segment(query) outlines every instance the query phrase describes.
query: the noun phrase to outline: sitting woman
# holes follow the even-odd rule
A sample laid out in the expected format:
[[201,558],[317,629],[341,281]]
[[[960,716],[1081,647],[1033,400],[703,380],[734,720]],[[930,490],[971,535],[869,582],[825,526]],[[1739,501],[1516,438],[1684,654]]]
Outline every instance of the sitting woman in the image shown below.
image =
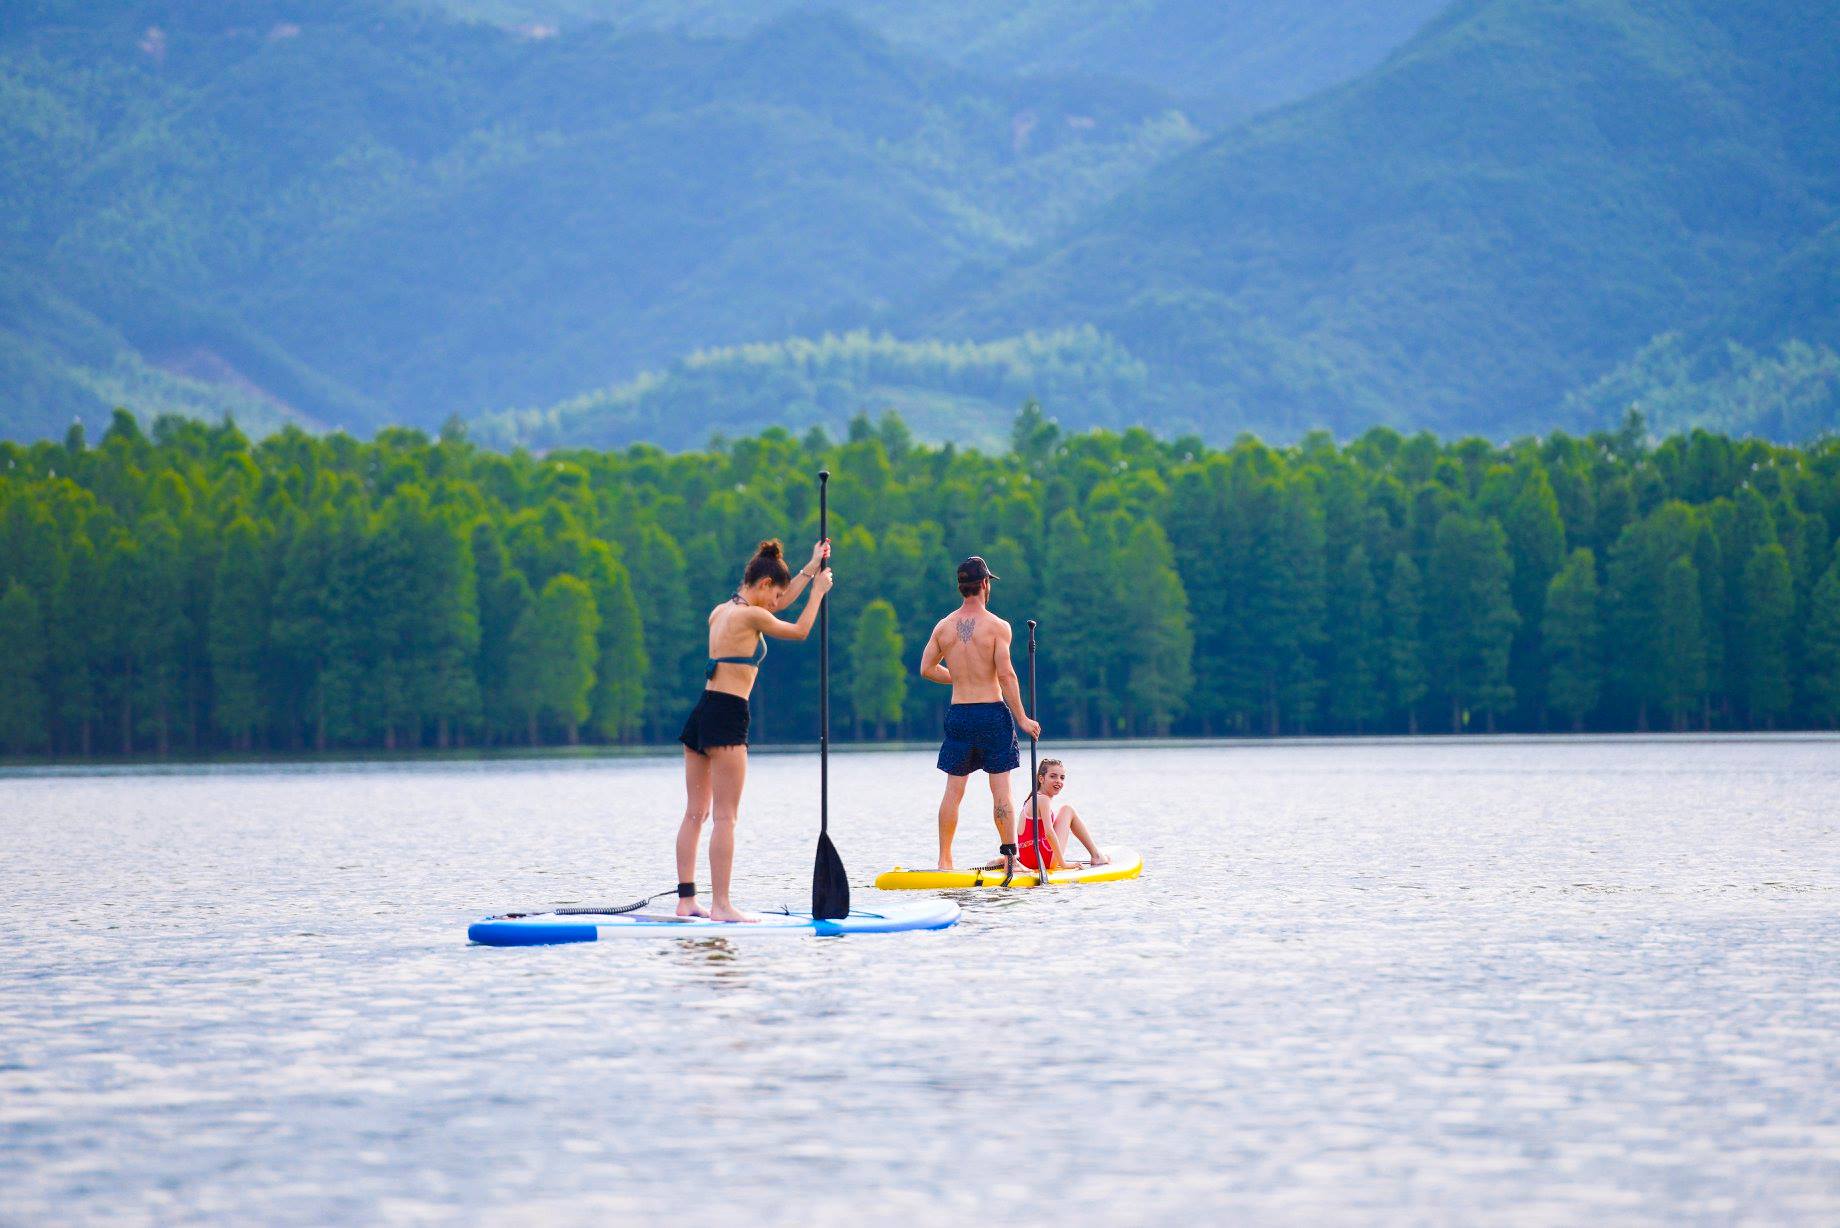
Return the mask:
[[[1036,789],[1032,798],[1024,803],[1021,813],[1023,823],[1018,839],[1018,856],[1022,865],[1032,870],[1038,869],[1037,846],[1045,853],[1053,870],[1109,864],[1110,859],[1097,845],[1088,828],[1073,806],[1053,804],[1064,789],[1067,777],[1062,760],[1042,759],[1037,769]],[[1077,838],[1090,856],[1087,862],[1071,862],[1066,855],[1070,835]]]

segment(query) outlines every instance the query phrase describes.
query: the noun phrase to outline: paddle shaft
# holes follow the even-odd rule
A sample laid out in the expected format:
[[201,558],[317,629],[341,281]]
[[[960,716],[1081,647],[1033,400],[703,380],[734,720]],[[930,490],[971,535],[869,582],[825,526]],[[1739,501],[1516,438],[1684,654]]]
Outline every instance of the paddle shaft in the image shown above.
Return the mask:
[[[819,920],[842,919],[850,914],[848,875],[828,834],[829,654],[828,599],[820,598],[819,614],[820,648],[819,671],[820,697],[820,830],[814,862],[812,898],[812,915]],[[828,541],[828,471],[820,471],[820,541]],[[820,557],[820,570],[828,565],[828,560]]]
[[[1040,811],[1038,796],[1038,769],[1037,765],[1038,739],[1032,733],[1031,740],[1030,771],[1031,775],[1030,812],[1035,824],[1034,832],[1037,866],[1037,886],[1049,885],[1051,849],[1045,851],[1043,845],[1044,825]],[[1028,663],[1029,681],[1028,708],[1031,719],[1037,719],[1036,672],[1036,639],[1037,621],[1032,619],[1027,622],[1029,635],[1028,642]]]
[[[829,725],[829,654],[828,599],[820,598],[819,622],[820,642],[819,648],[820,710],[820,801],[821,835],[828,835],[828,751]],[[827,493],[830,474],[827,469],[819,472],[820,488],[820,541],[828,539],[828,502]],[[828,558],[820,558],[820,571],[828,566]]]

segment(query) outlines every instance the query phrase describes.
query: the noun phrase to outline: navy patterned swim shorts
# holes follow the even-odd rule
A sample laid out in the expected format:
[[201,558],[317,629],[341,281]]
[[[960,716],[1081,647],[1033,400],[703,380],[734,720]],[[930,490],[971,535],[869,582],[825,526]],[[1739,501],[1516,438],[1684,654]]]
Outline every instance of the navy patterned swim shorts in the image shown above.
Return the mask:
[[980,769],[992,774],[1016,770],[1020,761],[1016,729],[1007,705],[1001,702],[951,704],[945,717],[944,736],[937,763],[938,769],[951,776],[965,776]]

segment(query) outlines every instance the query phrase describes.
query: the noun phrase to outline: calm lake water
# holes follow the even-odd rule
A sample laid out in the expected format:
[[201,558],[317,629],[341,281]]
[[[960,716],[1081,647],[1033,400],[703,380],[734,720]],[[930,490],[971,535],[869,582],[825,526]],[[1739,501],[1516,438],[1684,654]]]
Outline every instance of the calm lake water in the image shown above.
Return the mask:
[[[12,907],[0,957],[0,1222],[613,1224],[674,1213],[697,1225],[1157,1221],[1188,1213],[1255,1223],[1840,1223],[1840,741],[1786,740],[1254,746],[1069,751],[1070,792],[1105,842],[1136,845],[1148,863],[1137,883],[969,896],[956,930],[867,938],[735,937],[511,950],[467,946],[466,922],[519,904],[629,898],[669,886],[681,767],[670,758],[0,774],[0,894]],[[864,907],[876,870],[929,857],[938,778],[926,753],[836,755],[833,830]],[[744,814],[740,897],[759,908],[805,899],[817,816],[814,756],[757,755]],[[995,847],[985,812],[967,806],[960,860]]]

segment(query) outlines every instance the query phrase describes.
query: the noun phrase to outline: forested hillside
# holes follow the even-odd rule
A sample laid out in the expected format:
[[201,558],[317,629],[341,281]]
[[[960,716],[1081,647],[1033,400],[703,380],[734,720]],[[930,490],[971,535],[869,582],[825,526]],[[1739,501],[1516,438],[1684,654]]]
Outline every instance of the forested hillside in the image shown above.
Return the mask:
[[680,29],[729,36],[745,33],[765,18],[801,11],[839,11],[899,44],[912,46],[935,58],[994,73],[1105,75],[1151,87],[1223,113],[1286,102],[1353,76],[1380,60],[1446,4],[1447,0],[1398,0],[1385,4],[1340,0],[1033,0],[997,6],[972,0],[430,0],[430,4],[455,14],[510,25],[611,23],[628,29]]
[[[287,430],[254,445],[234,428],[164,417],[148,433],[122,413],[99,441],[0,445],[0,748],[59,753],[670,740],[701,681],[705,613],[728,594],[759,537],[784,536],[795,556],[816,533],[815,470],[832,469],[836,714],[843,734],[933,736],[946,692],[912,676],[927,631],[956,602],[952,564],[973,550],[993,563],[999,613],[1040,620],[1043,712],[1049,736],[1426,730],[1836,727],[1840,715],[1840,440],[1800,449],[1697,433],[1648,446],[1643,429],[1495,445],[1374,429],[1341,448],[1319,433],[1282,449],[1246,437],[1226,450],[1142,432],[1065,434],[1031,407],[1002,455],[918,445],[898,418],[857,419],[844,441],[774,430],[703,452],[488,453],[450,432],[383,431],[373,443]],[[813,648],[788,644],[766,659],[754,710],[758,741],[810,741],[816,726]]]
[[[524,0],[331,0],[302,11],[280,0],[19,0],[0,37],[0,434],[36,439],[118,406],[359,432],[466,417],[494,444],[613,446],[649,438],[675,446],[897,407],[923,436],[989,444],[1023,397],[1036,396],[1069,425],[1295,440],[1317,427],[1351,438],[1375,423],[1489,437],[1613,426],[1632,405],[1666,431],[1700,425],[1795,442],[1835,426],[1840,345],[1840,43],[1829,8],[1777,0],[1734,6],[1706,0],[1461,0],[1383,58],[1431,7],[1417,2],[1379,15],[1346,3],[1038,0],[998,13],[957,0],[812,11],[802,0],[621,5],[586,23],[587,0],[561,0],[556,22]],[[1357,78],[1205,134],[1188,104],[1208,72],[1262,79],[1238,57],[1274,57],[1302,73],[1380,60]]]
[[1601,422],[1635,406],[1660,430],[1683,430],[1699,427],[1735,433],[1756,433],[1778,439],[1805,439],[1840,426],[1840,226],[1835,223],[1764,275],[1741,284],[1719,309],[1692,326],[1657,337],[1621,365],[1569,397],[1559,420],[1569,424]]
[[1120,426],[1137,420],[1148,388],[1144,364],[1090,327],[983,343],[906,342],[860,332],[696,352],[665,370],[546,409],[494,415],[475,423],[479,440],[497,446],[604,448],[644,442],[671,448],[699,447],[716,434],[747,434],[766,420],[795,431],[846,420],[864,407],[897,413],[925,438],[983,447],[998,445],[1007,437],[1009,415],[997,408],[1037,397],[1064,408],[1080,423]]
[[[1003,336],[1022,326],[1095,325],[1148,365],[1158,411],[1236,421],[1286,436],[1317,425],[1353,433],[1376,421],[1501,434],[1542,428],[1569,390],[1592,382],[1661,333],[1698,324],[1840,217],[1840,43],[1831,6],[1772,0],[1763,3],[1471,0],[1452,7],[1388,62],[1357,82],[1230,130],[1157,170],[1061,243],[984,279],[956,283],[902,326],[941,335]],[[1813,320],[1783,319],[1768,348],[1808,336]],[[1832,301],[1807,305],[1831,317]]]
[[0,40],[0,186],[13,206],[0,226],[0,372],[7,380],[0,421],[12,435],[59,434],[73,413],[164,401],[136,386],[196,376],[221,385],[224,397],[317,426],[439,422],[451,413],[549,402],[631,376],[705,346],[783,338],[811,321],[858,316],[965,261],[989,262],[1048,233],[1198,135],[1162,96],[1130,86],[985,79],[899,51],[834,15],[793,16],[730,40],[590,27],[561,37],[531,37],[366,0],[316,5],[43,1],[13,6]]

